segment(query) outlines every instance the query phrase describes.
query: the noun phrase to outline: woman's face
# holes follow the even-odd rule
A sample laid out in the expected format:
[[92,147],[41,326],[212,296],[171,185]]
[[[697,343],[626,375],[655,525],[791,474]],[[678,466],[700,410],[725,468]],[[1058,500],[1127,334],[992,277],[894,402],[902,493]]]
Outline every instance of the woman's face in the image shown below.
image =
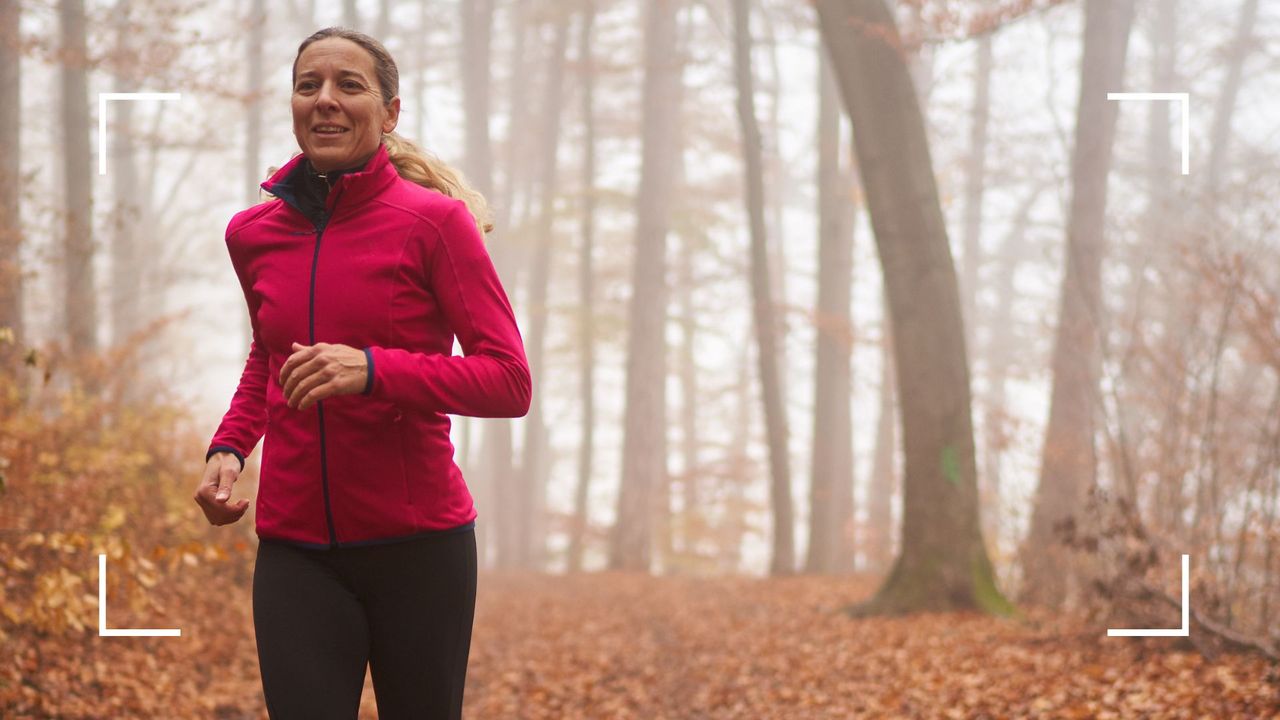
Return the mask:
[[374,58],[359,45],[344,38],[327,38],[310,44],[298,58],[291,104],[294,133],[301,149],[317,170],[324,171],[354,166],[365,160],[377,150],[383,133],[391,132],[397,123],[401,100],[397,96],[384,105],[374,69]]

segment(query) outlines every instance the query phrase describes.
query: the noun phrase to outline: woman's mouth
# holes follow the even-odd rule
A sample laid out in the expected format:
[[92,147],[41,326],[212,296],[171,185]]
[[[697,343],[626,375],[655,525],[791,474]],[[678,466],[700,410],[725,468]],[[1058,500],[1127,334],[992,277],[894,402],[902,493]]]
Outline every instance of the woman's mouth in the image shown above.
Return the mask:
[[348,129],[340,126],[332,125],[320,125],[313,128],[313,132],[320,135],[339,135],[348,131]]

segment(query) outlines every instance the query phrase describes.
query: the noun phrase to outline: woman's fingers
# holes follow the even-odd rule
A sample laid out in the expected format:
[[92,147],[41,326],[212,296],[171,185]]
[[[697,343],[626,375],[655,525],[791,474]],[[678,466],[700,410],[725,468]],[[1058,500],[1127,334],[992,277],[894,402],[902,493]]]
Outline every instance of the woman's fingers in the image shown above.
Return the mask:
[[197,489],[194,498],[209,522],[213,525],[223,525],[235,522],[243,515],[249,504],[249,499],[243,499],[233,504],[228,503],[232,488],[240,472],[239,460],[233,454],[220,452],[215,454],[206,464],[205,472]]
[[[296,409],[303,409],[303,400],[310,394],[316,394],[319,389],[333,379],[334,374],[331,370],[321,367],[311,372],[297,381],[291,391],[287,390],[285,394],[287,404]],[[304,366],[295,373],[295,377],[311,368]]]
[[[318,355],[320,350],[327,345],[323,343],[310,346],[304,346],[296,342],[292,344],[293,352],[281,367],[279,381],[285,392],[285,396],[289,397],[290,384],[294,383],[314,371],[318,364],[309,362]],[[298,373],[304,364],[310,367],[304,372]]]
[[[231,495],[232,487],[240,471],[230,463],[223,463],[218,475],[219,482],[215,498],[216,501],[225,503]],[[235,464],[239,464],[237,460]]]

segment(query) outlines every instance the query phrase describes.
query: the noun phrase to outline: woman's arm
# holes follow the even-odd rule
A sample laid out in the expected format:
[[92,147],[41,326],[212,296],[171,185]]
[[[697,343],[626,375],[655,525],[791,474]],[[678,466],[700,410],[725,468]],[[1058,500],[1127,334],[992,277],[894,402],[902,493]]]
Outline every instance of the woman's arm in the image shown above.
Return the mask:
[[364,348],[369,361],[369,383],[364,393],[423,411],[482,417],[520,417],[527,414],[531,398],[531,378],[523,344],[511,307],[475,221],[460,200],[434,231],[439,235],[430,251],[428,279],[444,317],[463,348],[464,356],[428,354],[375,346]]
[[257,317],[259,303],[242,259],[238,258],[232,243],[236,219],[228,226],[227,239],[228,249],[248,307],[253,334],[251,346],[242,375],[229,407],[211,441],[205,462],[215,453],[221,451],[231,452],[238,458],[243,469],[245,459],[257,445],[265,431],[267,416],[266,394],[268,377],[268,354],[260,335]]

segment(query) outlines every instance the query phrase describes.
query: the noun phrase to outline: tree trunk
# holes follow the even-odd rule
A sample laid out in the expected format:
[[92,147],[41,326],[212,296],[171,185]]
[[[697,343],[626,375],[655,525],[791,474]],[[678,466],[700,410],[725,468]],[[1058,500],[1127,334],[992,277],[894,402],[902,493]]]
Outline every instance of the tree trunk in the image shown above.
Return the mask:
[[20,70],[21,56],[19,24],[21,10],[19,0],[0,0],[0,332],[6,336],[0,337],[0,372],[10,372],[17,376],[25,339],[24,327],[23,278],[20,252],[23,240],[20,210],[21,180],[21,147],[20,140],[21,118]]
[[[263,110],[262,105],[264,72],[263,63],[264,36],[267,19],[265,0],[252,0],[250,14],[248,18],[247,54],[247,85],[245,161],[245,206],[257,205],[262,198],[260,185],[265,179],[267,169],[262,164],[261,154]],[[246,353],[252,342],[252,330],[247,313],[240,318],[242,343]]]
[[1009,442],[1010,425],[1005,387],[1015,358],[1020,355],[1020,342],[1014,328],[1013,306],[1016,299],[1015,276],[1021,262],[1028,256],[1027,233],[1033,207],[1040,196],[1047,188],[1047,184],[1041,184],[1031,189],[1018,206],[1013,223],[993,258],[995,266],[992,275],[995,288],[995,300],[988,323],[987,342],[982,354],[987,368],[987,394],[984,400],[984,437],[982,499],[984,537],[994,543],[998,537],[1002,479],[1000,471],[1001,458]]
[[990,105],[989,92],[992,67],[992,33],[983,33],[977,42],[974,82],[974,94],[970,117],[969,153],[965,166],[965,197],[963,227],[963,253],[962,294],[964,305],[962,316],[965,323],[967,347],[974,348],[974,330],[977,326],[976,298],[979,285],[978,276],[982,260],[981,234],[982,230],[982,208],[985,189],[985,160],[987,149],[987,131]]
[[821,34],[830,52],[847,109],[853,121],[857,163],[867,197],[888,295],[901,406],[906,469],[901,553],[885,584],[870,601],[850,609],[854,614],[914,612],[974,608],[1004,614],[1013,610],[997,589],[980,530],[968,367],[958,285],[932,169],[924,121],[900,47],[901,39],[883,0],[817,0]]
[[663,487],[666,470],[665,326],[667,315],[666,261],[667,233],[672,200],[671,183],[679,150],[670,141],[678,121],[680,92],[684,59],[676,53],[676,14],[680,0],[653,0],[646,4],[645,69],[642,96],[642,163],[637,200],[637,220],[631,301],[629,306],[626,394],[621,482],[616,523],[610,535],[609,568],[648,572],[650,565],[653,515],[657,489]]
[[819,231],[818,291],[815,325],[817,337],[815,367],[809,539],[805,572],[810,573],[840,573],[852,571],[855,549],[852,536],[853,504],[853,460],[851,402],[852,389],[851,364],[853,333],[851,310],[853,239],[847,189],[851,186],[841,169],[840,102],[826,51],[819,47],[818,171],[817,176]]
[[546,329],[548,317],[547,298],[553,251],[553,231],[557,175],[557,154],[560,136],[562,87],[570,17],[569,11],[561,10],[556,21],[553,47],[549,59],[543,106],[541,136],[537,147],[541,148],[540,173],[539,223],[534,239],[534,260],[528,287],[529,329],[526,343],[533,387],[530,409],[524,420],[524,436],[521,487],[525,518],[521,544],[526,554],[521,565],[529,569],[540,570],[545,566],[546,529],[545,491],[548,457],[548,436],[542,413],[542,386]]
[[752,45],[749,28],[750,0],[733,0],[734,22],[735,72],[745,168],[746,206],[749,215],[750,233],[752,305],[757,345],[757,357],[769,452],[771,503],[774,533],[770,572],[774,575],[792,574],[795,570],[794,535],[791,494],[786,410],[783,406],[779,376],[775,309],[772,296],[766,232],[761,140],[754,104],[754,82],[751,58]]
[[[518,129],[529,126],[529,112],[526,95],[529,84],[526,80],[528,59],[525,51],[529,12],[528,0],[515,0],[509,11],[512,17],[511,33],[514,39],[510,57],[508,100],[508,134],[503,154],[503,184],[497,210],[501,226],[511,228],[517,225],[513,211],[517,186],[522,175],[526,173],[527,143],[519,143],[516,138]],[[519,282],[515,277],[523,263],[513,262],[511,269],[513,273],[513,282]],[[512,247],[513,256],[517,249]]]
[[[1181,206],[1175,200],[1170,181],[1179,153],[1171,141],[1171,112],[1176,106],[1166,102],[1152,102],[1147,109],[1145,180],[1147,205],[1144,212],[1142,245],[1131,276],[1139,287],[1128,295],[1141,298],[1148,281],[1150,257],[1169,245],[1171,234],[1180,227]],[[1150,31],[1152,51],[1150,84],[1154,88],[1177,87],[1177,0],[1157,0],[1152,10]],[[1163,512],[1176,504],[1175,497],[1181,495],[1181,479],[1164,478],[1156,484],[1156,494],[1150,526],[1158,530],[1173,530],[1176,526],[1165,521],[1173,519]],[[1117,406],[1121,431],[1129,437],[1142,425],[1145,414],[1140,403],[1121,402]],[[1139,373],[1122,380],[1124,388],[1145,383]],[[1166,322],[1175,321],[1177,303],[1165,303]],[[1166,268],[1156,266],[1156,275],[1166,280],[1170,277]],[[1134,365],[1127,362],[1120,370],[1126,375]],[[1140,506],[1134,497],[1128,496],[1135,508]],[[1165,422],[1164,428],[1176,426],[1176,422]]]
[[[489,127],[491,87],[491,39],[493,19],[493,0],[465,0],[460,4],[462,87],[465,127],[464,173],[470,183],[486,197],[493,197],[493,175],[492,148]],[[480,458],[471,483],[480,514],[490,507],[492,523],[476,522],[478,557],[483,568],[489,559],[497,566],[513,566],[517,561],[519,537],[514,533],[520,509],[515,501],[516,481],[512,457],[513,449],[511,419],[492,418],[475,421],[481,429]],[[487,239],[494,265],[503,283],[513,294],[512,275],[505,236],[510,231],[500,223]]]
[[1242,83],[1244,62],[1252,50],[1250,39],[1257,19],[1258,0],[1244,0],[1242,5],[1229,55],[1225,79],[1215,105],[1211,135],[1210,154],[1206,176],[1206,188],[1212,197],[1218,192],[1229,155],[1229,143],[1236,99]]
[[62,56],[60,75],[62,116],[61,120],[66,218],[63,250],[66,270],[65,317],[72,356],[78,358],[98,351],[97,331],[98,321],[92,228],[92,152],[90,146],[89,103],[87,81],[86,19],[83,0],[61,0],[59,4]]
[[568,552],[568,566],[571,573],[582,570],[585,532],[589,522],[588,504],[593,462],[595,411],[594,389],[595,345],[594,320],[594,273],[593,252],[595,229],[595,185],[596,181],[593,34],[596,11],[595,0],[586,0],[580,24],[578,55],[582,86],[581,107],[584,132],[582,173],[583,183],[581,226],[582,243],[580,251],[578,283],[580,300],[578,310],[581,355],[580,374],[580,388],[583,417],[577,480],[574,496],[574,514]]
[[898,423],[896,408],[896,375],[893,368],[893,348],[891,320],[888,316],[887,295],[884,302],[885,314],[882,321],[881,358],[881,372],[879,384],[879,401],[874,449],[867,495],[867,521],[864,548],[868,572],[887,573],[894,558],[893,533],[894,528],[893,517],[894,500],[898,489],[896,466],[897,441],[896,430]]
[[[111,245],[111,280],[109,288],[112,344],[123,345],[142,326],[140,297],[145,279],[141,264],[145,259],[139,245],[147,209],[144,205],[135,155],[133,109],[133,102],[116,102],[111,108],[109,144],[111,181],[114,199]],[[113,9],[113,21],[116,38],[113,85],[116,92],[133,91],[135,83],[129,76],[139,70],[131,47],[130,0],[120,0]],[[128,383],[127,388],[137,387],[137,383]]]
[[[375,27],[374,36],[385,45],[388,43],[391,26],[390,22],[391,8],[391,0],[379,0],[379,12]],[[425,4],[425,0],[418,1]],[[422,43],[421,38],[418,43]]]
[[1067,551],[1055,529],[1063,522],[1076,521],[1085,494],[1095,483],[1094,415],[1097,402],[1102,308],[1100,274],[1103,257],[1107,180],[1110,170],[1118,107],[1106,94],[1121,89],[1129,33],[1134,11],[1134,0],[1086,0],[1080,94],[1072,162],[1072,197],[1067,224],[1066,264],[1052,364],[1053,380],[1050,412],[1043,451],[1041,474],[1028,534],[1021,557],[1025,581],[1024,600],[1056,607],[1077,590]]

